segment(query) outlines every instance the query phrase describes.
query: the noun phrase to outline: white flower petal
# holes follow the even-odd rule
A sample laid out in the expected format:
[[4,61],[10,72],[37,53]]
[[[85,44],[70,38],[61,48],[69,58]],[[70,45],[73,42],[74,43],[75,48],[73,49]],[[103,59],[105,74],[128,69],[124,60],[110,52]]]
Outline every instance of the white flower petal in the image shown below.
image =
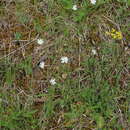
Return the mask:
[[128,49],[128,47],[125,47],[125,51],[129,50]]
[[53,77],[50,81],[51,86],[52,85],[55,85],[56,83],[56,81]]
[[37,39],[37,44],[41,45],[45,42],[44,41],[43,39]]
[[69,60],[68,57],[63,56],[62,58],[61,56],[61,63],[68,63]]
[[77,5],[73,5],[72,10],[75,10],[73,11],[77,10]]
[[39,67],[42,69],[44,69],[45,65],[45,62],[43,61],[39,63]]
[[92,49],[92,54],[95,55],[97,54],[97,51],[94,49]]
[[96,4],[96,0],[91,0],[89,1],[93,4]]

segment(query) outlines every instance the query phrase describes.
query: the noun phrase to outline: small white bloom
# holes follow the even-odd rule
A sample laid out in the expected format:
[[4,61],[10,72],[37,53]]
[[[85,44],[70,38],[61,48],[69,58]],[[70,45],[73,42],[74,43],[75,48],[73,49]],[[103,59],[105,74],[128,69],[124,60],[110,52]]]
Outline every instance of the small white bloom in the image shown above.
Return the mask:
[[40,45],[42,45],[44,42],[44,40],[42,39],[37,39],[37,43]]
[[95,55],[97,54],[97,51],[94,49],[92,49],[92,54]]
[[96,0],[91,0],[89,1],[93,4],[96,4]]
[[75,10],[73,11],[77,10],[77,5],[73,5],[72,10]]
[[128,49],[128,47],[125,47],[125,51],[129,50]]
[[55,85],[56,83],[56,81],[53,77],[50,81],[51,86],[52,85]]
[[45,65],[45,62],[43,61],[39,63],[39,67],[42,69],[44,69]]
[[68,57],[63,56],[62,58],[61,56],[61,63],[68,63],[69,60]]

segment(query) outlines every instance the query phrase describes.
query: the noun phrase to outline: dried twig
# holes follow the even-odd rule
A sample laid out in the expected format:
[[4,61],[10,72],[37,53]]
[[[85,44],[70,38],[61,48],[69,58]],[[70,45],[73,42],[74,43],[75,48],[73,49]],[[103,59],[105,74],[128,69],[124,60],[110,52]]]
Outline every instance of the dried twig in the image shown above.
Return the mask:
[[40,36],[38,35],[37,34],[36,38],[22,46],[15,50],[9,53],[9,54],[2,57],[0,57],[0,61],[1,60],[17,52],[18,51],[22,50],[23,48],[35,41],[36,41],[36,39]]

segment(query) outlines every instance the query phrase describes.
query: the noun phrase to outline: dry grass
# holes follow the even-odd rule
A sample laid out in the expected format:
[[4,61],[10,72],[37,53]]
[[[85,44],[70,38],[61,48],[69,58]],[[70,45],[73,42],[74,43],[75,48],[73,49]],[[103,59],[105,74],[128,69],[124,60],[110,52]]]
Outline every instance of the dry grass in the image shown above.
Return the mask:
[[[0,87],[0,128],[3,130],[13,130],[17,129],[34,130],[59,130],[63,129],[67,130],[71,129],[78,130],[101,129],[129,129],[130,113],[130,106],[129,102],[130,94],[129,88],[130,84],[130,63],[129,42],[130,26],[129,3],[121,1],[120,2],[108,0],[103,3],[99,0],[97,4],[93,5],[88,1],[83,0],[74,2],[75,1],[47,0],[31,0],[25,1],[11,0],[7,1],[0,1],[0,78],[1,82]],[[122,33],[123,38],[121,39],[114,38],[106,34],[106,32],[111,32],[112,28],[113,28]],[[61,64],[60,57],[65,56],[69,58],[69,62],[66,64]],[[45,61],[45,67],[43,70],[38,66],[41,61]],[[36,40],[40,38],[44,40],[44,44],[39,46]],[[56,85],[51,85],[49,81],[54,77],[56,80]],[[78,8],[76,11],[72,10],[72,4],[77,4]],[[95,54],[91,51],[95,50]]]

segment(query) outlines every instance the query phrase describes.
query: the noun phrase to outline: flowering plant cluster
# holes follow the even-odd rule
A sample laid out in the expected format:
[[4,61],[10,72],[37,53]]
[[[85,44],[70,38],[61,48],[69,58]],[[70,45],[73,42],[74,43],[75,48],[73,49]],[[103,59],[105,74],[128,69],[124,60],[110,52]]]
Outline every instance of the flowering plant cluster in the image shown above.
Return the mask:
[[107,30],[106,34],[110,36],[114,39],[119,39],[120,41],[123,37],[121,32],[116,30],[113,28],[112,29],[109,33]]

